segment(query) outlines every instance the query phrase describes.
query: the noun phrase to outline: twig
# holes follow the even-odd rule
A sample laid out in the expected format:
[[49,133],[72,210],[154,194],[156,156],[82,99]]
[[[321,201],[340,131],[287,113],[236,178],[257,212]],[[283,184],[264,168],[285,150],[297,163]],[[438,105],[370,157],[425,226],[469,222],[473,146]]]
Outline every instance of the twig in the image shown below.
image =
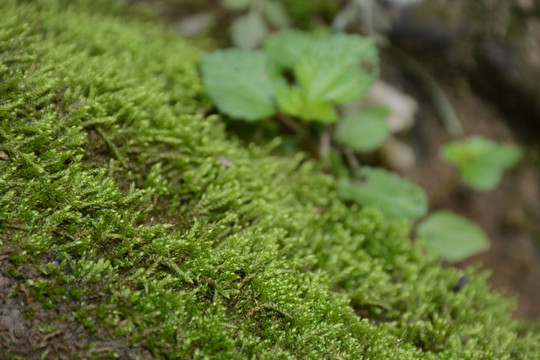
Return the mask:
[[404,52],[396,47],[391,48],[394,53],[425,86],[425,90],[431,101],[434,108],[442,122],[448,133],[454,137],[460,137],[464,135],[464,130],[458,117],[448,99],[437,82],[424,68],[420,63]]

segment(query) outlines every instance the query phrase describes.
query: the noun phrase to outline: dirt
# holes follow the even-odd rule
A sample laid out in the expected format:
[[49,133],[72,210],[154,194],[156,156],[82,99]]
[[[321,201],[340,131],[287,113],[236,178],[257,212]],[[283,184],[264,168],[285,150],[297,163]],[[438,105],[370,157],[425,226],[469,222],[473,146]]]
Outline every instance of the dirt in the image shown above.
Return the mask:
[[112,336],[89,331],[75,319],[76,309],[61,304],[50,308],[43,308],[44,300],[38,301],[27,285],[27,279],[37,280],[40,276],[32,270],[24,266],[14,267],[10,260],[10,250],[4,246],[0,255],[0,359],[25,359],[29,360],[48,359],[88,359],[92,358],[149,359],[155,358],[146,350],[138,347],[130,347],[124,339],[111,340]]
[[[536,76],[539,62],[533,60],[540,58],[540,32],[535,24],[540,22],[540,13],[522,13],[507,2],[484,2],[478,19],[470,19],[472,2],[460,1],[458,6],[452,2],[423,2],[417,13],[405,11],[395,21],[395,28],[391,36],[393,44],[417,60],[426,71],[432,75],[443,90],[461,121],[467,135],[480,135],[498,141],[518,144],[524,151],[524,157],[518,166],[505,174],[499,186],[492,191],[485,193],[476,192],[463,185],[456,186],[438,202],[437,207],[449,208],[480,224],[491,238],[491,249],[463,262],[457,266],[476,264],[493,272],[491,283],[502,292],[517,298],[517,306],[513,316],[534,321],[540,317],[540,200],[540,117]],[[420,101],[420,109],[416,125],[408,140],[414,147],[419,163],[411,178],[433,195],[452,173],[452,168],[439,160],[438,147],[450,139],[418,79],[406,74],[403,66],[392,59],[385,66],[383,76]],[[501,22],[501,17],[517,19],[513,22]],[[446,18],[454,16],[454,20],[449,22]],[[517,28],[522,29],[517,32],[509,31]]]

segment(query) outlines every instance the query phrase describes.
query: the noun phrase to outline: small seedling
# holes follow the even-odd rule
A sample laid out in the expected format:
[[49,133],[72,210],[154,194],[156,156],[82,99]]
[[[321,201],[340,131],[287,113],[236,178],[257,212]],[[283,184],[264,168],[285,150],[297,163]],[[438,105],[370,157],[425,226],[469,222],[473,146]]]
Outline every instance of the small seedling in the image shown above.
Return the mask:
[[425,247],[432,252],[438,254],[445,260],[449,262],[457,262],[473,255],[484,251],[489,248],[489,241],[487,236],[481,228],[472,222],[450,211],[442,210],[433,213],[420,224],[417,230],[417,235],[425,241]]
[[512,167],[518,162],[521,157],[521,150],[514,145],[500,144],[495,142],[478,136],[474,136],[465,140],[453,142],[444,146],[441,151],[441,157],[449,163],[458,167],[460,174],[465,182],[474,189],[481,191],[489,191],[496,187],[500,180],[503,171]]
[[[263,51],[250,51],[235,49],[217,51],[204,56],[201,68],[207,92],[220,111],[232,117],[252,121],[273,117],[278,111],[308,122],[333,123],[338,120],[336,105],[350,103],[362,97],[372,85],[378,73],[376,48],[370,40],[359,36],[340,34],[318,38],[313,35],[296,31],[288,31],[274,35],[268,39]],[[285,76],[289,71],[294,77],[292,81]]]

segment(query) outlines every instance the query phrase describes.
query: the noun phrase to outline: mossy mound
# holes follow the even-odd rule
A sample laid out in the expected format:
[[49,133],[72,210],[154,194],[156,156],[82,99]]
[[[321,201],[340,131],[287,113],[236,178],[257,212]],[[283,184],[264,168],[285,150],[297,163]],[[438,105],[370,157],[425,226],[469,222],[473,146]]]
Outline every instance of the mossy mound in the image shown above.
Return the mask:
[[406,224],[386,222],[376,211],[346,205],[337,199],[332,179],[318,172],[314,162],[272,155],[272,147],[244,146],[226,136],[219,118],[201,116],[208,106],[198,74],[199,53],[162,27],[126,16],[127,8],[102,2],[66,1],[4,1],[0,7],[0,248],[2,303],[0,310],[0,358],[122,358],[317,359],[532,359],[540,357],[540,335],[510,317],[511,302],[494,293],[485,282],[486,275],[472,269],[466,272],[471,281],[458,292],[452,290],[465,272],[441,267],[440,260],[423,253],[419,244],[411,245]]

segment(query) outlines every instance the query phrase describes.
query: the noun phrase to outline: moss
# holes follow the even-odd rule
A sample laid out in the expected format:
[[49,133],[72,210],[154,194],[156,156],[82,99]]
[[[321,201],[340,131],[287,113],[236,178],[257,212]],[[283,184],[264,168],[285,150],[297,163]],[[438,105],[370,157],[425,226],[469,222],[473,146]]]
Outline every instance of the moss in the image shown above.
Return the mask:
[[[540,350],[538,331],[510,318],[512,302],[495,293],[486,283],[487,273],[444,268],[438,259],[423,253],[420,244],[410,244],[407,224],[387,222],[377,211],[345,205],[337,199],[332,179],[318,172],[317,165],[298,156],[284,158],[273,153],[276,142],[265,147],[244,145],[226,135],[219,117],[204,115],[209,107],[198,74],[199,53],[168,30],[124,14],[128,9],[106,2],[6,1],[2,2],[0,38],[0,149],[10,158],[0,160],[0,239],[5,268],[3,276],[13,282],[13,291],[3,297],[4,304],[21,301],[27,313],[23,331],[43,340],[31,353],[58,359],[58,344],[69,336],[52,329],[73,329],[82,345],[63,350],[74,358],[150,358],[283,359],[306,358],[349,359],[489,359],[538,358]],[[27,355],[25,348],[2,335],[0,342],[7,356]],[[472,281],[456,294],[452,288],[466,272]]]

